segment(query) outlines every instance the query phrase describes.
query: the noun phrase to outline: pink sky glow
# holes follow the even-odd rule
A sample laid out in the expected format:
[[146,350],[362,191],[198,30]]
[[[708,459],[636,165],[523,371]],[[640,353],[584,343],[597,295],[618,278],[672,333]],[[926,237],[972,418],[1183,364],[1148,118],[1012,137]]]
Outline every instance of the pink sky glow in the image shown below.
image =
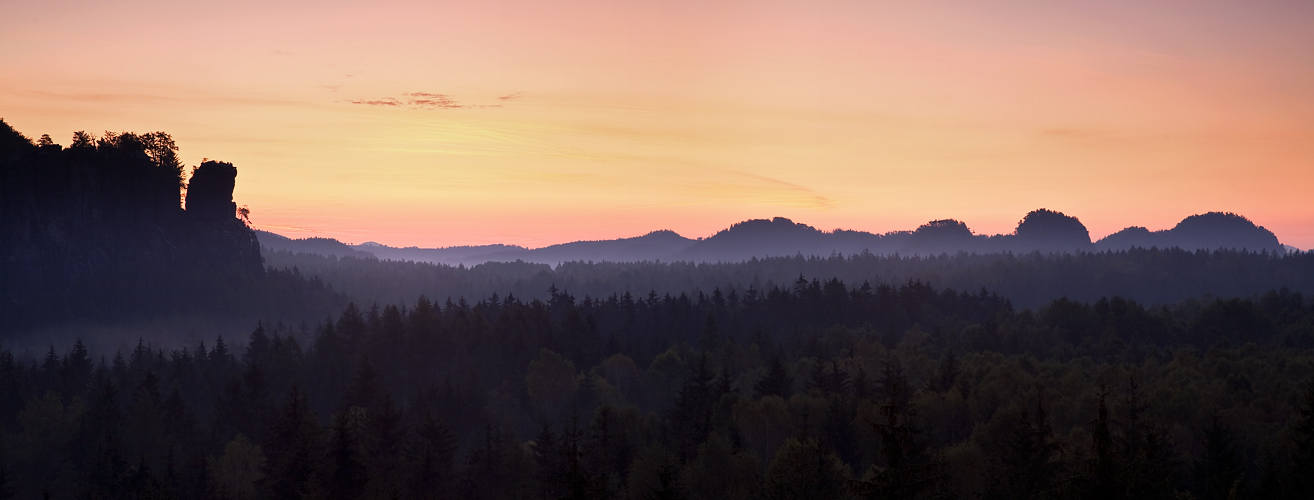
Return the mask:
[[239,168],[236,202],[250,207],[255,226],[295,237],[319,236],[411,247],[501,243],[540,246],[574,240],[625,237],[668,228],[690,237],[707,236],[739,220],[783,216],[824,229],[901,230],[938,218],[961,219],[979,234],[1008,233],[1028,210],[1045,207],[1080,217],[1096,239],[1132,224],[1161,230],[1194,213],[1229,211],[1245,215],[1300,249],[1314,245],[1314,2],[1071,2],[666,1],[274,2],[57,1],[0,3],[0,117],[31,137],[46,133],[65,145],[75,130],[168,131],[190,165],[207,158],[231,161]]

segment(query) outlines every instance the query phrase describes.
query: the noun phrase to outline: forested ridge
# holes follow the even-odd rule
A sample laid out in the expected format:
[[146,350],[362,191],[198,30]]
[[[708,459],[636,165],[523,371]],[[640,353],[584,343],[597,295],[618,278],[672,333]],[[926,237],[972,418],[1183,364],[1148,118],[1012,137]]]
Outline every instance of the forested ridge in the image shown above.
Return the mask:
[[1149,307],[1115,297],[1087,303],[1059,299],[1037,310],[1019,310],[997,294],[938,289],[919,282],[875,286],[799,277],[792,285],[712,294],[582,297],[554,288],[543,301],[493,295],[477,302],[420,300],[394,305],[349,306],[338,317],[305,327],[257,324],[249,337],[175,349],[142,344],[130,353],[89,352],[79,345],[31,361],[0,352],[0,421],[6,496],[65,498],[1186,498],[1309,498],[1314,442],[1314,306],[1301,294],[1279,289],[1252,299],[1196,301]]
[[931,221],[912,231],[892,231],[882,234],[840,229],[825,231],[781,217],[741,221],[706,238],[690,239],[666,229],[631,238],[569,242],[532,249],[503,244],[433,248],[398,248],[371,242],[351,246],[330,238],[317,237],[294,239],[264,231],[256,231],[262,246],[269,249],[342,256],[372,256],[376,258],[470,266],[490,262],[522,261],[554,265],[572,261],[644,262],[650,261],[709,263],[745,261],[756,258],[842,254],[911,255],[1030,253],[1065,253],[1126,250],[1132,248],[1182,248],[1190,251],[1227,249],[1284,254],[1292,249],[1281,244],[1276,235],[1237,213],[1213,212],[1188,216],[1171,229],[1152,232],[1143,227],[1130,227],[1093,243],[1085,226],[1075,217],[1043,208],[1026,213],[1012,233],[989,236],[972,232],[962,221],[947,219]]
[[491,262],[470,267],[271,250],[263,250],[267,266],[276,269],[297,269],[308,276],[316,276],[357,301],[410,302],[419,297],[485,297],[493,293],[512,293],[519,297],[547,299],[550,286],[564,287],[583,295],[604,296],[616,293],[707,293],[718,288],[725,292],[790,284],[798,275],[836,277],[847,282],[898,283],[913,280],[961,290],[986,289],[1009,298],[1019,308],[1037,308],[1061,297],[1088,302],[1117,295],[1147,304],[1170,303],[1211,295],[1217,297],[1247,297],[1284,287],[1305,293],[1314,292],[1314,252],[1273,253],[1232,250],[1188,251],[1177,248],[1134,248],[1126,250],[1056,254],[1029,253],[945,254],[930,256],[875,255],[871,254],[777,257],[718,263],[668,262],[565,262],[557,266],[520,262]]

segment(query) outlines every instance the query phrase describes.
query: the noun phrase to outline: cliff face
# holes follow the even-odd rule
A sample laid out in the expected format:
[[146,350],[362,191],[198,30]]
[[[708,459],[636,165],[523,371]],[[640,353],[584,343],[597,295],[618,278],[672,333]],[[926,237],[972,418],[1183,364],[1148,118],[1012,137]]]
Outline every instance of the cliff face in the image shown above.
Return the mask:
[[258,240],[254,232],[241,220],[236,217],[237,207],[232,197],[238,170],[229,162],[206,161],[195,170],[188,183],[186,202],[186,215],[190,247],[199,260],[224,268],[257,275],[263,271]]
[[12,324],[37,322],[52,316],[93,319],[111,317],[169,300],[204,300],[205,290],[219,282],[259,278],[264,270],[255,235],[236,215],[232,197],[236,170],[230,163],[206,162],[193,174],[191,210],[181,208],[182,169],[172,139],[166,134],[107,134],[99,139],[80,132],[66,149],[44,137],[35,144],[0,119],[0,286],[0,311]]

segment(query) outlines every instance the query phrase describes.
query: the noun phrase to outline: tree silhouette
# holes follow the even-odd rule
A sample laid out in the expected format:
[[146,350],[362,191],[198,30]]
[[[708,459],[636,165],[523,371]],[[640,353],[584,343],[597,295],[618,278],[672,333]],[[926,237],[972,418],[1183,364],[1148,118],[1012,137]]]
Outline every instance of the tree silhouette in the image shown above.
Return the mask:
[[1195,484],[1194,493],[1200,500],[1230,500],[1244,494],[1246,485],[1242,461],[1234,443],[1231,430],[1224,425],[1217,415],[1212,415],[1209,426],[1204,430],[1203,446],[1204,450],[1202,455],[1196,459],[1193,465],[1193,472]]
[[766,373],[754,386],[754,397],[759,398],[772,395],[788,399],[792,392],[794,379],[778,354],[772,356],[768,364]]

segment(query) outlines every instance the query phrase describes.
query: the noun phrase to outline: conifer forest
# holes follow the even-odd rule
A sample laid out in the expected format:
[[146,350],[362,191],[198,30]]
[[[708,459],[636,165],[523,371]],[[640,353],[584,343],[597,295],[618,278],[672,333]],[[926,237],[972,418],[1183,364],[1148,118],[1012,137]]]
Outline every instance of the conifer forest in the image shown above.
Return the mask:
[[[71,147],[25,137],[0,120],[0,232],[0,499],[338,500],[395,499],[765,499],[1314,499],[1314,253],[1141,248],[1071,253],[784,256],[709,264],[675,262],[445,265],[261,249],[245,209],[232,202],[236,166],[208,160],[186,175],[170,135],[79,133]],[[157,335],[200,327],[205,334]]]

